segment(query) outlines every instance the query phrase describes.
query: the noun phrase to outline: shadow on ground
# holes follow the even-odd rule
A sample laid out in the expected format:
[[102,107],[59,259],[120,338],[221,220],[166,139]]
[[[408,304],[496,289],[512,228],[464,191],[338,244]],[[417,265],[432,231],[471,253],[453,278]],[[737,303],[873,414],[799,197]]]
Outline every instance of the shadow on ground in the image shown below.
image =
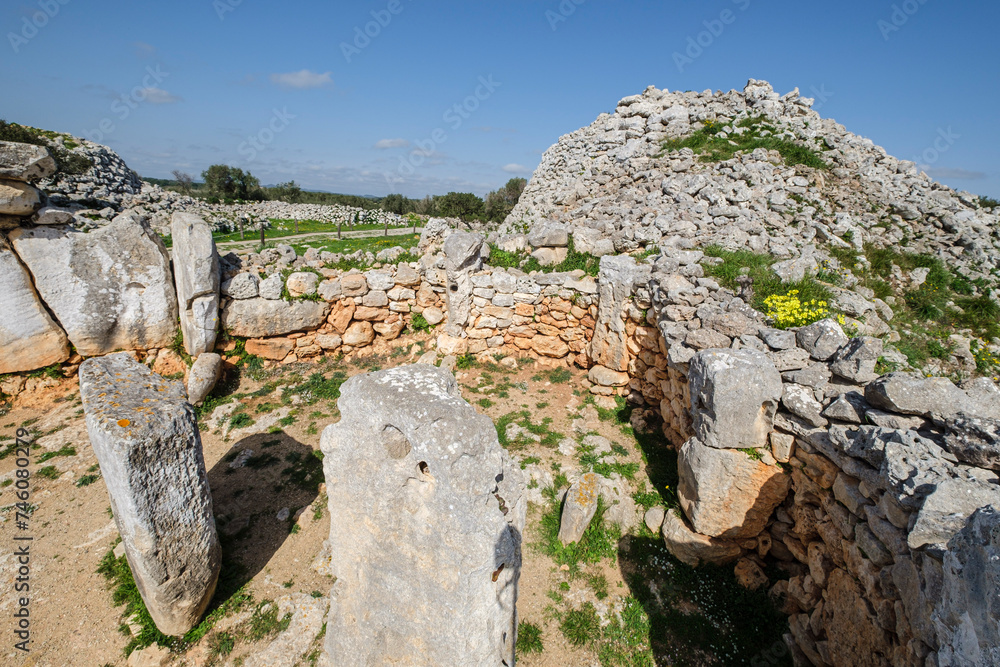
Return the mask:
[[[290,535],[297,511],[310,505],[317,498],[319,486],[323,481],[321,453],[282,432],[251,435],[235,443],[229,453],[214,466],[208,474],[217,526],[223,553],[219,584],[212,606],[223,602],[264,568]],[[279,513],[287,508],[289,516],[279,519]]]

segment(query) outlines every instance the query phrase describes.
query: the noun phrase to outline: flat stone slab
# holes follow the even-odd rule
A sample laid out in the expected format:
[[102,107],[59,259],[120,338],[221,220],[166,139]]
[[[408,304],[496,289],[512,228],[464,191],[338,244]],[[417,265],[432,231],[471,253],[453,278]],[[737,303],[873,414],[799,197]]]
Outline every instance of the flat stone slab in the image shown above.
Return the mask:
[[342,421],[325,429],[321,439],[331,519],[331,561],[337,580],[332,588],[325,649],[333,665],[513,665],[517,622],[515,608],[521,564],[521,545],[526,513],[526,490],[520,469],[499,444],[493,423],[462,399],[456,379],[445,369],[419,364],[353,377],[343,385],[338,403]]
[[79,371],[81,393],[88,433],[110,496],[112,509],[135,582],[154,622],[163,634],[183,635],[199,621],[214,592],[220,568],[221,556],[201,442],[193,408],[186,402],[183,384],[162,379],[125,352],[84,361]]
[[250,338],[262,338],[280,336],[290,333],[315,329],[321,326],[330,310],[329,303],[313,301],[295,301],[273,300],[261,298],[253,298],[242,300],[233,300],[222,310],[222,324],[224,329],[234,336]]

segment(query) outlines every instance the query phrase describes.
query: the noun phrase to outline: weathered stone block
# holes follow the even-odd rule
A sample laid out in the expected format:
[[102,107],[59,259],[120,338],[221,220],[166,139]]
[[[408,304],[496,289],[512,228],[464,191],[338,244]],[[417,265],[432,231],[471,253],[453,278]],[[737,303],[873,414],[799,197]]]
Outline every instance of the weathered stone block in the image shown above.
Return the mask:
[[162,379],[124,353],[86,360],[79,369],[80,385],[88,433],[111,499],[112,510],[137,587],[157,627],[167,635],[181,635],[197,624],[215,589],[221,558],[201,442],[193,408],[186,401],[183,384]]
[[525,489],[520,469],[499,445],[494,425],[462,399],[455,378],[445,370],[422,364],[353,377],[343,385],[339,405],[342,421],[324,430],[321,440],[331,515],[331,559],[337,580],[332,588],[325,647],[332,664],[513,665],[517,620],[515,609],[526,508]]

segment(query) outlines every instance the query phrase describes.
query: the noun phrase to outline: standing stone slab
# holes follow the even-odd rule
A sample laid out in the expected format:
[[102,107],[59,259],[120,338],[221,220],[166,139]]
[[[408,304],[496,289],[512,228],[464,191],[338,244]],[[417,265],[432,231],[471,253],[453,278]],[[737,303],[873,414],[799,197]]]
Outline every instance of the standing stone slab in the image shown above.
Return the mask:
[[325,647],[332,664],[344,667],[374,665],[514,665],[517,620],[515,607],[521,563],[521,537],[526,517],[526,493],[521,472],[499,445],[494,425],[462,399],[454,376],[442,369],[422,364],[353,377],[343,385],[339,405],[342,421],[325,429],[321,439],[331,520],[331,555],[336,581],[332,589]]
[[634,258],[626,256],[609,256],[601,257],[598,281],[599,289],[598,315],[594,334],[591,344],[590,356],[594,363],[618,372],[627,371],[629,356],[626,347],[626,336],[624,312],[625,303],[631,294],[637,268]]
[[471,311],[473,285],[470,275],[482,268],[483,237],[478,234],[466,232],[453,232],[444,242],[445,265],[448,285],[446,295],[449,326],[462,327],[468,324]]
[[773,424],[773,417],[783,392],[781,376],[772,362],[762,353],[752,350],[710,349],[699,353],[690,361],[689,382],[695,433],[703,445],[724,449],[739,449],[765,447]]
[[81,356],[97,356],[119,350],[162,348],[171,345],[176,332],[177,304],[168,256],[160,238],[143,223],[123,214],[103,228],[90,233],[83,233],[64,227],[49,226],[14,230],[10,236],[15,250],[31,273],[39,293]]
[[210,227],[204,220],[194,214],[178,212],[172,216],[171,227],[173,250],[173,266],[180,314],[181,328],[186,352],[193,357],[214,350],[219,318],[220,282],[219,258]]
[[4,247],[0,240],[0,312],[3,316],[0,320],[0,375],[37,369],[64,361],[69,358],[69,344],[63,331],[54,323],[35,292],[28,273],[11,250]]
[[86,360],[78,371],[88,433],[111,499],[112,511],[124,545],[127,559],[140,593],[157,627],[167,635],[180,635],[191,629],[202,616],[215,590],[221,558],[200,436],[192,407],[185,401],[183,384],[167,381],[133,360],[127,352]]

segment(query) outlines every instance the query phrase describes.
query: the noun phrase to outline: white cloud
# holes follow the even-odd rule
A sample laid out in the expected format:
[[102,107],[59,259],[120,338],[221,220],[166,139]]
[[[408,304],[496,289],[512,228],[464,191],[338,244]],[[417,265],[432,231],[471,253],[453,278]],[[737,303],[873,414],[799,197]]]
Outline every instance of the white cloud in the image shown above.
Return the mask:
[[155,105],[164,104],[171,104],[181,101],[181,98],[174,95],[164,90],[157,87],[148,87],[142,89],[141,96],[143,100]]
[[928,168],[924,170],[931,178],[940,179],[971,180],[981,180],[986,178],[987,174],[983,172],[972,171],[959,168]]
[[136,56],[142,58],[152,57],[156,52],[156,48],[148,43],[137,41],[132,43],[133,49]]
[[287,88],[302,89],[306,89],[319,88],[333,85],[333,81],[331,77],[331,72],[321,73],[313,72],[307,69],[295,72],[270,74],[270,80],[273,84]]
[[380,149],[405,148],[410,146],[410,141],[400,138],[395,139],[382,139],[375,144],[375,149]]
[[513,174],[526,174],[532,172],[529,168],[525,166],[513,163],[504,166],[503,171]]

